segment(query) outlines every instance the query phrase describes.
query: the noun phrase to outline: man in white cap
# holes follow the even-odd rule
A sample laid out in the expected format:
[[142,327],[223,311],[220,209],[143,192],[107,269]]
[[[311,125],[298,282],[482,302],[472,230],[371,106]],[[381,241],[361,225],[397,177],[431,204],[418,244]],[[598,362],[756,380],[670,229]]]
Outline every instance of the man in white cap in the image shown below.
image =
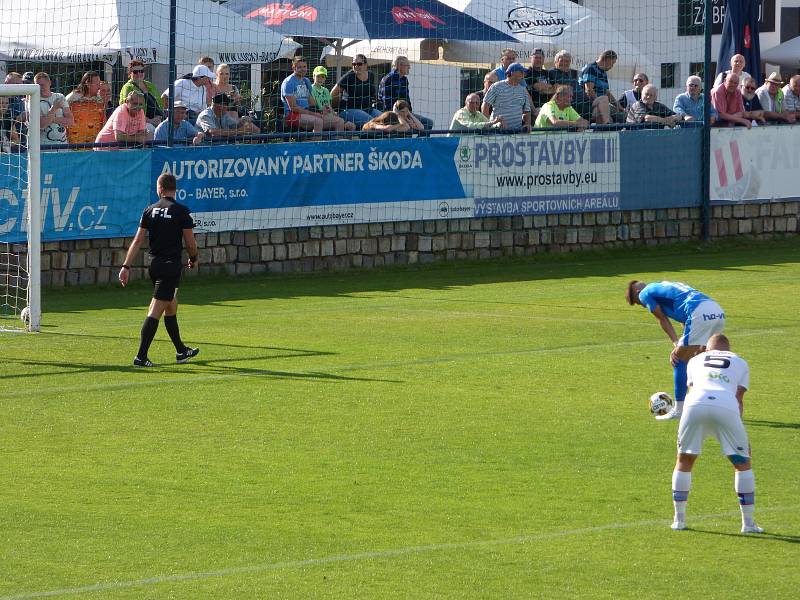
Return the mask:
[[512,63],[506,70],[506,78],[492,85],[485,95],[481,109],[484,115],[494,120],[502,120],[505,129],[515,132],[529,132],[531,127],[532,103],[527,90],[520,84],[524,80],[525,68],[519,63]]
[[[180,100],[186,105],[188,112],[188,119],[193,122],[200,113],[208,107],[211,103],[211,98],[208,92],[209,87],[215,75],[207,66],[200,64],[194,67],[190,78],[183,78],[176,80],[174,84],[175,96],[175,101]],[[168,96],[168,90],[165,91],[161,98]],[[167,105],[167,99],[164,104]]]
[[766,79],[764,84],[756,92],[763,110],[767,112],[775,113],[781,121],[789,123],[795,123],[796,119],[794,113],[785,112],[784,107],[784,94],[780,87],[783,83],[778,72],[772,72]]

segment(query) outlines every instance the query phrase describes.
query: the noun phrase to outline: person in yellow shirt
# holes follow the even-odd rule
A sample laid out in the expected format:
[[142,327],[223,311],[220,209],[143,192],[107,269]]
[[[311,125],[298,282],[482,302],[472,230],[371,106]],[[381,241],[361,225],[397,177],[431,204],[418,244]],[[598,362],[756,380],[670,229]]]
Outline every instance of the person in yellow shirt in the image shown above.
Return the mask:
[[573,98],[573,90],[571,86],[565,85],[559,85],[550,101],[543,105],[535,122],[535,128],[539,129],[546,128],[569,128],[577,130],[582,130],[589,126],[588,121],[580,116],[571,105]]

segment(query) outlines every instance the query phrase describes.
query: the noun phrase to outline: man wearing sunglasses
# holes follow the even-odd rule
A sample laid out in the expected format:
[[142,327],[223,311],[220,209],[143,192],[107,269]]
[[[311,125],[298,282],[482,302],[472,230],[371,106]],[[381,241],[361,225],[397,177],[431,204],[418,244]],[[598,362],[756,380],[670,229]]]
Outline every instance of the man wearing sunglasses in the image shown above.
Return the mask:
[[[128,144],[141,144],[153,138],[153,134],[146,130],[147,121],[143,110],[145,102],[144,95],[139,91],[131,90],[123,104],[117,107],[96,137],[95,143],[118,142],[124,142]],[[107,148],[94,148],[97,149],[109,149]]]
[[757,88],[756,83],[752,76],[742,77],[740,84],[740,90],[742,94],[745,111],[745,118],[749,118],[761,125],[765,125],[767,121],[765,113],[755,92]]
[[333,107],[341,111],[340,116],[346,121],[354,123],[356,130],[362,130],[363,126],[371,119],[380,116],[381,112],[375,108],[377,101],[377,85],[374,74],[368,71],[366,56],[357,53],[352,62],[352,70],[344,75],[336,84],[331,92]]
[[641,92],[645,85],[649,84],[649,77],[644,73],[637,73],[633,78],[632,82],[633,86],[630,90],[625,90],[619,100],[619,106],[626,112],[626,116],[630,114],[630,109],[637,101],[641,100]]
[[[702,122],[704,119],[704,110],[705,98],[702,92],[702,82],[700,76],[692,75],[686,79],[686,92],[678,95],[674,101],[673,108],[673,112],[681,116],[684,121],[697,121]],[[710,110],[710,121],[712,125],[716,122],[718,115],[715,108],[711,105]]]

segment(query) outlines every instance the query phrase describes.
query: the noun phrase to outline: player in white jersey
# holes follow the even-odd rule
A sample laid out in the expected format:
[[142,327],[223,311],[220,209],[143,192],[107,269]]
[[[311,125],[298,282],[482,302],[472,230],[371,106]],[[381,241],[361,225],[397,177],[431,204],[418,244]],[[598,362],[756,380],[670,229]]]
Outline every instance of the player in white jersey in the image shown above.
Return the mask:
[[764,531],[754,522],[754,477],[751,465],[749,440],[742,421],[744,395],[749,386],[749,367],[746,361],[730,351],[730,345],[727,337],[721,334],[715,334],[707,341],[707,350],[691,359],[688,364],[688,391],[678,430],[678,456],[672,478],[672,489],[675,512],[672,530],[686,530],[686,507],[691,486],[691,472],[697,458],[701,453],[704,439],[712,435],[719,441],[722,452],[731,462],[735,470],[735,490],[738,495],[742,519],[741,533],[760,533]]

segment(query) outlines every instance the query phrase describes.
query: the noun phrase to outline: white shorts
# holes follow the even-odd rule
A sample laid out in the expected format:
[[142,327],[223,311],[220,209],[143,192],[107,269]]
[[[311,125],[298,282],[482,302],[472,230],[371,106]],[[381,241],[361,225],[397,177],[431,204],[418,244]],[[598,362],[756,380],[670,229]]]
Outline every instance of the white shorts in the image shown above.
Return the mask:
[[684,408],[679,427],[677,444],[679,453],[697,455],[701,454],[704,440],[709,436],[713,436],[719,441],[722,454],[726,456],[735,455],[750,457],[750,447],[748,437],[738,411],[707,404],[693,404]]
[[684,325],[684,331],[678,343],[679,346],[705,346],[712,335],[723,332],[725,324],[725,314],[721,307],[714,301],[708,300],[698,305]]

